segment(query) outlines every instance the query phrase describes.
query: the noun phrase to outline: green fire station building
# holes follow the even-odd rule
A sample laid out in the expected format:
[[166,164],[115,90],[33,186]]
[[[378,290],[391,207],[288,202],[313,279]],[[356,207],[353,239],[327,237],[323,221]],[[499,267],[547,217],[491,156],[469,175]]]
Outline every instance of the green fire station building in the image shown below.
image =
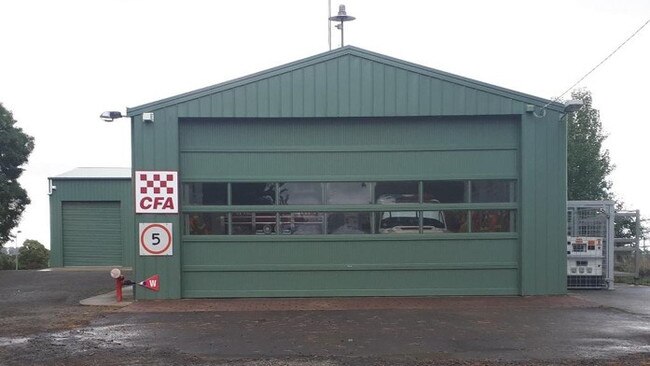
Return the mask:
[[233,297],[389,296],[466,295],[541,295],[566,293],[566,125],[561,104],[349,46],[338,49],[235,80],[128,109],[132,130],[132,169],[81,169],[51,178],[52,265],[56,266],[113,265],[134,267],[134,281],[160,274],[160,292],[138,288],[137,299]]

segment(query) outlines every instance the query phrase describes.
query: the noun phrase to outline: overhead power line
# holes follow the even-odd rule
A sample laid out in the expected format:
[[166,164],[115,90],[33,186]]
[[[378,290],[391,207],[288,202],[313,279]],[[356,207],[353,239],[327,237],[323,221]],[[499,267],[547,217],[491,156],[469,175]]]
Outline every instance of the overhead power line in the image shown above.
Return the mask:
[[546,109],[550,104],[556,102],[561,99],[564,95],[570,91],[592,73],[604,63],[609,59],[618,51],[629,41],[635,36],[645,27],[650,23],[650,19],[649,19],[644,23],[633,33],[624,41],[619,45],[607,56],[576,82],[559,96],[555,98],[544,106],[542,109]]

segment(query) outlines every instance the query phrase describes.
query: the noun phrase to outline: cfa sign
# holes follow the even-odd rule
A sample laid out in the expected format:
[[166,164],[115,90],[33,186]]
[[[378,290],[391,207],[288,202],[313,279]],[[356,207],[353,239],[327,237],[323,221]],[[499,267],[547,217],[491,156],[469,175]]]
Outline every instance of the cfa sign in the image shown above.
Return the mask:
[[178,185],[177,172],[173,171],[135,171],[135,197],[136,213],[178,213]]

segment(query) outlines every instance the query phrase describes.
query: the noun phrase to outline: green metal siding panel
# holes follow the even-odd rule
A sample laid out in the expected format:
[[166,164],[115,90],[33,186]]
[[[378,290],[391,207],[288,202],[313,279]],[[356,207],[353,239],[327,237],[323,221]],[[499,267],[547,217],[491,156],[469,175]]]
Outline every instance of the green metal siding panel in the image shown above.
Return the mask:
[[188,106],[188,115],[200,115],[199,102],[198,98],[187,102]]
[[202,117],[208,117],[212,115],[211,104],[211,96],[206,96],[199,99],[199,111],[198,115]]
[[181,160],[184,178],[193,180],[202,179],[229,179],[236,178],[250,180],[276,179],[283,177],[329,177],[334,180],[355,177],[364,177],[378,179],[400,179],[420,177],[433,177],[437,179],[484,178],[504,177],[513,178],[517,176],[518,151],[512,150],[448,151],[424,151],[400,152],[396,151],[376,152],[269,152],[183,153]]
[[61,211],[60,207],[61,203],[54,195],[50,195],[49,201],[50,209],[50,251],[49,266],[54,268],[63,266],[63,250],[62,227],[62,220],[60,212]]
[[[514,114],[511,99],[426,75],[361,57],[347,55],[339,58],[285,72],[278,75],[248,83],[178,104],[179,117],[241,117],[260,118],[285,117],[339,117],[384,116],[475,115],[493,115]],[[471,108],[466,107],[471,101]]]
[[262,87],[261,83],[256,84],[250,84],[246,85],[245,89],[246,103],[246,111],[245,116],[253,116],[258,114],[257,108],[258,92],[258,88]]
[[361,115],[361,111],[362,105],[361,100],[362,96],[361,79],[361,59],[357,58],[348,58],[347,64],[349,67],[348,75],[349,85],[349,104],[350,106],[349,111],[350,115]]
[[[559,127],[551,133],[556,137],[556,146],[548,146],[558,154],[555,157],[558,166],[554,170],[558,177],[550,176],[551,183],[558,184],[558,188],[550,198],[554,204],[553,208],[547,213],[554,218],[554,225],[549,233],[550,239],[553,242],[565,239],[567,220],[567,202],[568,198],[567,179],[567,123],[566,119],[560,119]],[[566,267],[565,265],[566,255],[563,249],[562,253],[558,251],[552,258],[550,264],[551,271],[555,270],[557,274],[558,278],[557,282],[554,287],[557,292],[562,293],[566,293],[566,285],[564,280],[566,273]],[[552,268],[554,263],[557,268]]]
[[[235,115],[235,95],[234,90],[226,90],[228,91],[224,91],[223,98],[224,107],[223,110],[223,116],[226,117],[234,117]],[[184,117],[180,115],[179,115],[179,117]]]
[[[178,170],[178,118],[181,113],[198,113],[198,106],[190,106],[179,105],[153,111],[157,117],[155,123],[144,123],[140,115],[133,118],[133,170]],[[138,256],[138,248],[135,244],[132,249],[135,256],[135,271],[134,278],[143,279],[155,274],[159,274],[162,286],[160,291],[156,293],[149,291],[136,289],[136,299],[180,298],[180,255],[160,257],[154,257]],[[178,215],[172,214],[139,214],[134,216],[134,227],[137,228],[139,223],[172,223],[174,253],[180,252],[180,227]],[[133,232],[132,243],[137,243],[137,232]],[[134,205],[129,207],[134,213]]]
[[202,238],[185,237],[183,251],[184,262],[183,271],[207,269],[229,271],[272,270],[286,270],[292,267],[299,270],[314,269],[345,269],[356,270],[370,268],[381,269],[437,267],[442,268],[466,267],[479,268],[491,268],[495,267],[516,268],[519,256],[518,241],[512,234],[493,235],[493,238],[478,238],[469,234],[451,234],[451,237],[431,239],[421,238],[367,238],[361,242],[358,238],[319,237],[307,239],[296,237],[284,238],[280,243],[271,237],[257,238],[222,238],[218,241]]
[[[535,180],[538,184],[535,191],[536,211],[540,213],[535,216],[535,237],[539,240],[546,233],[548,233],[546,212],[548,212],[548,205],[547,201],[549,186],[546,180],[546,174],[550,173],[546,147],[547,142],[546,127],[542,124],[535,124],[535,151],[534,155],[535,163]],[[550,248],[545,245],[536,245],[534,254],[536,258],[535,267],[535,276],[536,282],[534,286],[542,292],[546,292],[550,278],[550,271],[546,276],[538,274],[543,273],[546,268],[540,268],[547,265],[546,259],[546,255]]]
[[269,112],[268,117],[279,117],[281,114],[281,110],[280,106],[281,106],[280,82],[280,78],[278,76],[269,79]]
[[[337,82],[338,70],[338,64],[337,60],[330,60],[325,63],[326,96],[326,103],[327,107],[326,112],[326,116],[338,116],[338,92],[339,86]],[[294,117],[292,116],[285,116],[288,117]]]
[[269,80],[267,79],[265,80],[261,80],[257,88],[256,93],[257,91],[256,99],[257,103],[257,107],[256,111],[260,114],[265,114],[270,115],[269,108],[269,102],[270,98],[269,91]]
[[317,150],[327,147],[332,151],[355,147],[362,151],[383,150],[405,150],[423,148],[430,150],[485,149],[513,149],[518,147],[520,136],[518,119],[510,117],[467,117],[463,118],[390,118],[318,119],[185,119],[181,120],[180,145],[182,152],[201,151],[254,151],[292,148],[306,150]]
[[439,239],[400,239],[386,240],[368,239],[362,241],[344,238],[288,240],[281,242],[267,240],[208,241],[184,241],[184,263],[191,263],[183,266],[183,297],[284,296],[341,296],[450,295],[513,295],[518,293],[518,240],[502,235],[486,239],[455,238]]
[[281,105],[280,109],[281,113],[280,116],[285,117],[290,117],[293,115],[292,110],[292,93],[291,74],[287,73],[280,76],[280,97]]
[[400,179],[421,177],[452,178],[516,178],[518,174],[518,123],[511,119],[500,121],[488,118],[456,120],[414,119],[386,119],[377,118],[349,120],[332,119],[309,122],[300,119],[292,120],[183,120],[180,139],[183,180],[237,179],[260,180],[291,176],[312,179],[350,179],[354,177],[381,179],[393,178]]
[[[63,204],[79,202],[98,202],[111,201],[120,203],[121,236],[120,241],[122,245],[120,260],[114,264],[129,267],[133,266],[134,257],[133,252],[133,237],[134,233],[133,224],[133,195],[130,179],[58,179],[54,178],[53,183],[57,188],[50,196],[51,267],[64,267],[64,252],[66,248],[66,243],[63,236]],[[76,265],[94,265],[89,262],[85,264],[81,263]]]
[[419,75],[412,73],[407,73],[407,88],[406,92],[407,98],[407,111],[406,115],[410,115],[411,116],[419,114],[419,97],[418,93],[419,89],[418,82]]
[[383,77],[384,81],[384,115],[397,115],[396,108],[396,68],[384,68],[384,73]]
[[246,117],[247,98],[246,97],[246,86],[241,86],[234,89],[234,108],[235,112],[234,117]]
[[[463,87],[459,85],[455,85],[451,88],[453,89],[453,94],[454,98],[453,103],[453,115],[460,115],[468,113],[465,108],[466,101],[465,96],[467,88]],[[499,114],[505,114],[504,112]]]
[[373,92],[372,93],[373,100],[372,111],[372,116],[385,116],[385,111],[384,107],[385,103],[385,89],[386,89],[384,77],[386,70],[385,66],[378,63],[374,63],[372,68],[373,72],[372,77]]
[[184,263],[191,263],[183,266],[183,297],[284,296],[335,296],[456,295],[513,295],[518,293],[518,240],[503,234],[487,239],[454,238],[440,239],[400,239],[386,240],[368,239],[362,241],[344,238],[288,240],[281,242],[267,240],[208,241],[184,241]]
[[362,59],[360,63],[360,88],[361,92],[360,109],[360,113],[365,116],[372,116],[373,102],[373,62],[363,59]]
[[123,251],[120,202],[68,202],[62,202],[63,266],[84,266],[121,265],[123,261]]
[[338,72],[337,79],[338,90],[337,97],[337,101],[339,113],[349,115],[350,113],[350,72],[349,57],[343,57],[338,60],[337,71]]
[[[239,79],[187,93],[127,110],[130,116],[134,116],[148,110],[157,109],[179,104],[208,95],[222,92],[265,79],[288,73],[311,66],[324,64],[344,58],[361,59],[394,68],[440,80],[444,83],[458,85],[464,88],[479,90],[503,98],[517,100],[521,102],[538,105],[546,105],[549,101],[544,99],[473,80],[414,64],[350,46],[346,46],[335,50],[301,60]],[[563,106],[559,103],[550,103],[548,107],[550,110],[561,111]],[[336,77],[335,73],[329,73],[328,78]],[[326,114],[320,114],[316,116],[335,116]],[[258,117],[264,117],[261,113]]]
[[563,245],[566,233],[566,150],[565,123],[561,121],[558,113],[549,111],[544,118],[537,118],[530,114],[525,114],[522,122],[521,155],[521,235],[522,239],[521,266],[522,295],[555,294],[566,293],[566,258]]
[[291,115],[304,115],[304,81],[303,70],[302,69],[291,72],[291,89],[292,107],[292,111]]
[[442,115],[443,107],[443,91],[441,86],[443,81],[436,79],[431,78],[429,79],[431,94],[431,108],[430,113],[435,116],[438,115]]
[[431,108],[430,104],[431,100],[431,86],[430,79],[422,75],[419,75],[418,80],[418,88],[419,86],[418,95],[418,104],[419,108],[418,115],[430,115]]
[[[328,107],[327,86],[328,81],[326,77],[326,67],[325,63],[315,64],[315,104],[316,106],[314,116],[326,116]],[[274,115],[270,115],[269,117],[274,117]]]
[[[190,298],[221,297],[296,297],[319,296],[420,296],[443,295],[517,295],[517,269],[496,269],[482,270],[478,269],[440,270],[433,271],[422,270],[364,271],[306,271],[284,272],[184,272],[183,277],[183,297]],[[285,284],[292,284],[291,288],[287,288]]]

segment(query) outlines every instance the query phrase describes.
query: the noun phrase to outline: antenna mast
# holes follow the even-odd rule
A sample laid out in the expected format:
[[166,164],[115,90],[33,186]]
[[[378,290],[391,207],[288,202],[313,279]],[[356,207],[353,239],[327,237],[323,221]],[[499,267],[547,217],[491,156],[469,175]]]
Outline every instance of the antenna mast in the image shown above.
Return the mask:
[[332,18],[331,11],[331,0],[328,0],[328,42],[330,52],[332,48],[331,41],[331,16]]

